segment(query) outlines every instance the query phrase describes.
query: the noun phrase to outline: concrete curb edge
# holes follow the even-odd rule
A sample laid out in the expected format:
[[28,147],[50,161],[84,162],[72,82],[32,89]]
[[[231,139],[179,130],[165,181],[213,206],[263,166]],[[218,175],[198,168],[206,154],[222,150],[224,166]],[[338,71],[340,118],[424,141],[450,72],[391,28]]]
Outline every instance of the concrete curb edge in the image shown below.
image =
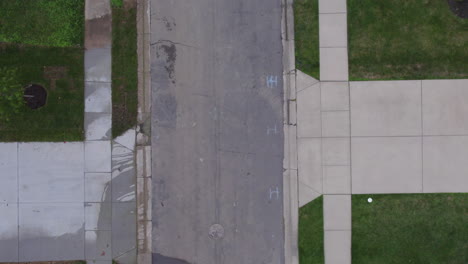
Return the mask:
[[294,25],[293,0],[282,0],[282,32],[281,34],[283,46],[283,77],[284,99],[284,152],[285,152],[283,164],[284,171],[283,184],[284,224],[285,239],[284,244],[284,263],[291,264],[299,264],[298,249],[298,182],[297,159],[297,140],[296,117],[296,87],[295,83],[296,79],[294,41]]
[[137,0],[137,45],[138,67],[138,119],[136,145],[137,198],[137,260],[138,264],[152,264],[152,193],[151,138],[151,107],[150,54],[150,0]]

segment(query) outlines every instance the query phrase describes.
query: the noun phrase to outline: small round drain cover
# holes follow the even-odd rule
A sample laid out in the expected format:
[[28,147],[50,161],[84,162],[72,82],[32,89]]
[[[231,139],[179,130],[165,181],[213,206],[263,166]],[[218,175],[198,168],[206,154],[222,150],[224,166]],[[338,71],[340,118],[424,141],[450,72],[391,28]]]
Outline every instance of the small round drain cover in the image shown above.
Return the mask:
[[24,93],[24,102],[25,100],[27,106],[32,109],[37,109],[45,105],[46,104],[47,96],[47,92],[44,87],[41,86],[36,84],[32,84],[25,88]]
[[209,234],[210,238],[215,239],[215,240],[223,238],[224,234],[224,227],[219,224],[215,224],[211,226],[209,230]]

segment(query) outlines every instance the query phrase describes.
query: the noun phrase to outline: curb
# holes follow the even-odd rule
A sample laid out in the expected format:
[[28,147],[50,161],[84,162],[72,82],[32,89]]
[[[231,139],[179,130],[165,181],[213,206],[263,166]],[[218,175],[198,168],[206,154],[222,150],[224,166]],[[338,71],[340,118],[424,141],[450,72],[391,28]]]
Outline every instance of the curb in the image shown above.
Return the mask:
[[138,67],[138,107],[136,149],[137,199],[137,228],[138,232],[137,237],[137,264],[152,264],[152,188],[151,165],[151,114],[150,55],[150,0],[137,0],[137,45]]
[[282,0],[282,31],[283,53],[284,105],[284,130],[285,140],[284,145],[285,155],[283,163],[284,171],[283,178],[284,198],[283,202],[284,210],[284,230],[285,234],[284,249],[284,263],[291,264],[299,264],[298,249],[298,181],[297,158],[297,140],[296,117],[296,86],[295,82],[296,78],[294,45],[294,25],[293,0]]

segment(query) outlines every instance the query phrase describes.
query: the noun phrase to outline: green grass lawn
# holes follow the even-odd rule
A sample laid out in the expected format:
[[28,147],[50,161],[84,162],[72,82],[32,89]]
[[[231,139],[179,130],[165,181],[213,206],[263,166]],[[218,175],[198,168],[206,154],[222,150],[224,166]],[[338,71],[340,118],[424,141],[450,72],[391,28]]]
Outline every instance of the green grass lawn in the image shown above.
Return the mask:
[[18,43],[43,46],[65,47],[74,46],[79,46],[83,42],[84,34],[83,20],[84,20],[84,0],[0,0],[0,42]]
[[[404,263],[439,264],[468,264],[468,194],[392,194],[388,195],[352,195],[352,255],[353,263],[366,264],[400,264]],[[374,198],[372,203],[367,202],[368,197]]]
[[319,55],[319,30],[318,7],[318,0],[294,0],[294,16],[295,38],[295,50],[296,68],[304,72],[317,79],[320,77],[319,70],[320,70]]
[[112,86],[113,92],[112,96],[113,106],[113,118],[112,122],[113,130],[113,136],[115,137],[120,135],[128,129],[134,127],[137,122],[137,107],[138,103],[137,90],[138,79],[137,70],[138,65],[137,56],[136,7],[134,2],[129,1],[123,4],[117,0],[113,0],[113,6],[112,10],[113,14],[113,25],[112,64]]
[[[468,264],[468,194],[388,194],[370,195],[352,195],[352,263],[367,264],[400,264],[404,263],[425,264]],[[323,215],[323,198],[319,197],[299,210],[299,255],[301,264],[324,264]],[[369,197],[374,198],[372,203],[366,202]]]
[[468,20],[456,17],[449,9],[447,1],[438,0],[394,0],[390,1],[376,0],[348,0],[348,24],[349,66],[350,80],[403,79],[425,79],[468,78]]
[[84,94],[84,56],[83,43],[84,21],[84,0],[0,0],[0,65],[17,69],[18,83],[25,87],[30,84],[40,84],[48,91],[47,104],[40,109],[32,110],[25,105],[21,106],[20,113],[16,114],[7,122],[0,122],[0,141],[78,141],[83,140]]
[[301,264],[324,264],[324,245],[323,238],[324,234],[323,225],[323,197],[321,196],[299,209],[299,258]]

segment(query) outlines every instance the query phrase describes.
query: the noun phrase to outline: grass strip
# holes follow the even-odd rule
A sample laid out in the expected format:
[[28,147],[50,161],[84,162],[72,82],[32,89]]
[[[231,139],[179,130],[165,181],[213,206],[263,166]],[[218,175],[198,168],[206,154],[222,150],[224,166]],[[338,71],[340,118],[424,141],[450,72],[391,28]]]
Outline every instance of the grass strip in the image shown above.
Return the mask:
[[321,196],[299,209],[299,259],[301,264],[324,264],[324,240],[323,217],[323,196]]
[[318,0],[294,0],[294,17],[295,39],[295,50],[296,68],[309,75],[319,80],[320,74],[319,47],[319,27],[318,4]]
[[120,135],[137,124],[138,88],[138,69],[137,48],[136,3],[131,2],[120,5],[115,5],[112,9],[113,26],[112,35],[112,85],[113,95],[112,93],[113,108],[112,133],[115,138]]

